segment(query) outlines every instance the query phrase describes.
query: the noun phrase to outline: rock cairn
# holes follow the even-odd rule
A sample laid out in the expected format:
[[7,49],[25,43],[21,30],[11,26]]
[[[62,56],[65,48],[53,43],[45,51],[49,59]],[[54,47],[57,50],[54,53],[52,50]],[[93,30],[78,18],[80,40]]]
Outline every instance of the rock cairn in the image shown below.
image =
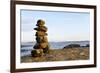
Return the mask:
[[34,49],[36,49],[31,51],[32,56],[43,56],[44,53],[48,53],[49,51],[49,45],[47,37],[47,32],[46,34],[47,30],[47,27],[43,25],[45,25],[45,21],[41,20],[38,20],[36,25],[37,27],[33,29],[36,30],[36,35],[35,33],[36,39],[36,43],[33,48]]

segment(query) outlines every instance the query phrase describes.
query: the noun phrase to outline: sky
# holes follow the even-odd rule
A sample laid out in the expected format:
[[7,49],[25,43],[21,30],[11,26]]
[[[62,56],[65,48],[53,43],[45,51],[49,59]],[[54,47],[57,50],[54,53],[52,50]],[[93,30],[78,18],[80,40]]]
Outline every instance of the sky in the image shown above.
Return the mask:
[[35,41],[35,32],[37,32],[33,29],[36,27],[37,20],[41,19],[45,21],[45,25],[48,29],[47,34],[48,32],[48,36],[47,36],[49,41],[57,42],[64,41],[80,41],[89,40],[90,38],[89,39],[90,35],[90,13],[86,12],[66,12],[56,11],[58,12],[50,11],[42,11],[26,10],[21,10],[21,18],[20,16],[21,20],[21,40],[22,42],[26,42]]

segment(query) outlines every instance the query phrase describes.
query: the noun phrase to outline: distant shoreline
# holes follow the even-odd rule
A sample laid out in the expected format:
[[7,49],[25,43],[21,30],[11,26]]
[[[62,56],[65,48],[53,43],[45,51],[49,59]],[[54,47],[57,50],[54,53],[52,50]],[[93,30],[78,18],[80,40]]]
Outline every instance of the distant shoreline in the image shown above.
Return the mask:
[[[79,41],[48,41],[51,42],[85,42],[83,41],[89,42],[89,40],[81,40]],[[21,43],[33,43],[33,41],[28,41],[26,42],[27,41]],[[35,41],[34,43],[36,43]]]
[[[88,43],[89,45],[89,41],[76,41],[72,42],[68,41],[67,42],[63,41],[64,42],[49,42],[50,46],[50,48],[57,49],[63,49],[64,47],[69,45],[70,44],[79,44],[80,46],[80,48],[82,48],[86,46]],[[33,42],[24,42],[26,43],[22,43],[21,48],[21,56],[27,55],[30,54],[32,53],[30,53],[33,48],[33,46],[37,43]]]
[[[62,43],[62,44],[65,44],[65,46],[69,44],[80,44],[82,46],[86,45],[86,44],[89,44],[89,41],[62,41],[62,42],[49,42],[49,43],[52,46],[52,43],[54,44],[61,44]],[[36,42],[23,42],[21,43],[21,47],[29,47],[29,46],[34,46]],[[85,44],[85,43],[87,43]],[[84,43],[84,44],[83,43]],[[82,44],[83,44],[83,45]],[[53,48],[53,47],[52,48]]]

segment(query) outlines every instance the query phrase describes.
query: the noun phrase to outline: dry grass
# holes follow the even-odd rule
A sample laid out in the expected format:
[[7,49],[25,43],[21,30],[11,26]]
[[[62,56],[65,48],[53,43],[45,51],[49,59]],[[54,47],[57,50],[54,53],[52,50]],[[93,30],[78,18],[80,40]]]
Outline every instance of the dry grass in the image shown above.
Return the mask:
[[25,56],[21,57],[21,61],[22,63],[33,62],[42,62],[55,61],[62,61],[75,60],[85,60],[89,59],[89,48],[81,48],[83,49],[77,48],[69,48],[65,49],[61,49],[51,50],[50,51],[49,53],[44,55],[45,56],[39,57],[33,57],[29,55],[30,56]]

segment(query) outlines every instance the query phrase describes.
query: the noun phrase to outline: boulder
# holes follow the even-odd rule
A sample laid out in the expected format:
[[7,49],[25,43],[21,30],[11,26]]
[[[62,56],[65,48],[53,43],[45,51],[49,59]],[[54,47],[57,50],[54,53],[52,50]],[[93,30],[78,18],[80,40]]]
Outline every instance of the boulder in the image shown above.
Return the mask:
[[68,48],[72,48],[79,47],[81,46],[78,44],[70,44],[66,46],[62,49]]
[[36,43],[33,48],[36,49],[40,49],[41,48],[39,44],[37,43]]
[[37,36],[36,39],[37,43],[44,43],[48,42],[48,40],[46,36]]
[[48,43],[39,43],[40,47],[44,49],[45,48],[48,46]]
[[50,49],[50,45],[49,44],[45,47],[47,48],[43,48],[43,52],[45,53],[49,53]]
[[86,43],[86,47],[89,47],[91,45],[87,44]]
[[42,31],[37,31],[35,35],[36,36],[46,36],[48,34]]
[[47,27],[45,26],[41,26],[34,28],[34,30],[47,32]]
[[43,42],[43,36],[37,36],[36,39],[37,43],[39,43]]
[[32,56],[35,57],[40,57],[44,55],[43,50],[44,49],[35,49],[37,50],[32,50],[31,53]]
[[46,22],[40,19],[39,21],[38,19],[36,26],[44,26],[45,23]]
[[33,48],[36,49],[42,49],[44,53],[47,53],[48,52],[50,47],[48,43],[36,43]]
[[46,43],[47,42],[48,44],[48,40],[46,36],[44,36],[42,40],[42,42]]

